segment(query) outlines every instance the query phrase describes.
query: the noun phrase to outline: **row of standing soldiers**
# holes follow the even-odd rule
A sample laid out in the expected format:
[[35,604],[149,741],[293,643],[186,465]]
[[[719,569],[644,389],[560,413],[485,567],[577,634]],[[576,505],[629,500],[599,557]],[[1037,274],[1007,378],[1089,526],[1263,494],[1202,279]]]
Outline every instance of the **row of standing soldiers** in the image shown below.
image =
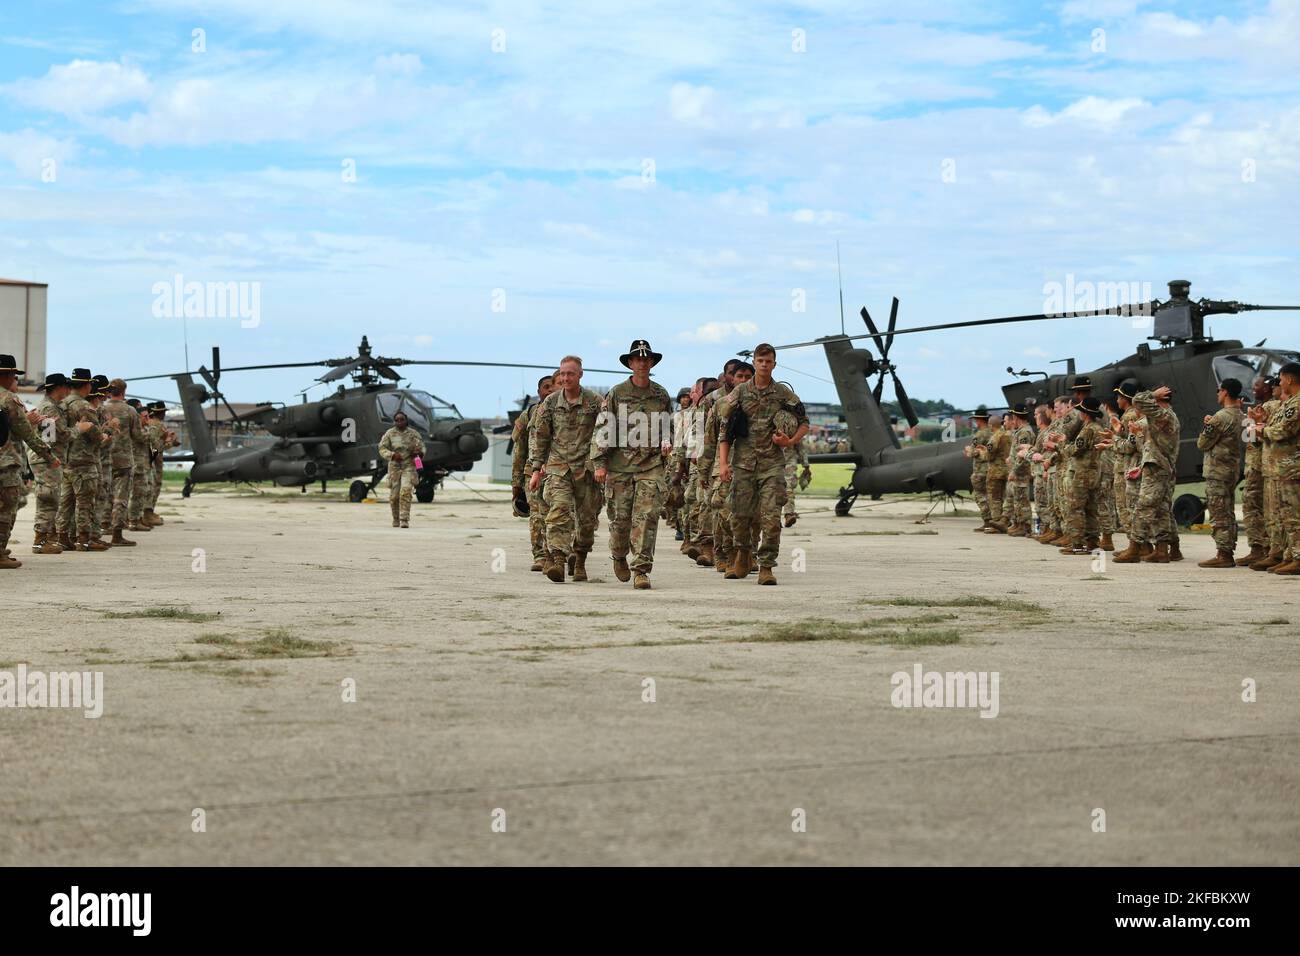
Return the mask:
[[[766,344],[756,347],[754,367],[735,359],[724,374],[725,388],[699,389],[700,399],[675,413],[668,392],[648,378],[650,369],[663,357],[639,339],[620,360],[634,375],[614,386],[604,398],[580,386],[581,359],[567,355],[550,382],[539,381],[540,402],[515,419],[512,486],[516,513],[529,515],[535,571],[544,572],[552,581],[587,580],[586,558],[591,549],[602,503],[609,521],[610,552],[616,578],[649,589],[659,521],[669,515],[682,535],[684,554],[737,580],[757,569],[760,584],[774,585],[783,509],[787,501],[787,449],[795,449],[809,426],[802,404],[790,387],[772,380],[776,351]],[[660,423],[645,433],[639,430],[644,422]]]
[[0,355],[0,400],[4,405],[3,440],[0,444],[0,569],[22,566],[7,549],[16,513],[26,502],[29,485],[35,489],[33,554],[48,555],[74,550],[89,552],[136,545],[123,531],[148,532],[164,522],[155,509],[162,483],[163,451],[177,444],[177,436],[164,426],[165,403],[125,399],[126,383],[77,367],[71,376],[51,372],[43,382],[44,401],[28,413],[11,389],[22,372],[14,367],[13,356]]
[[[1051,406],[1011,408],[1001,420],[983,410],[974,415],[978,429],[966,452],[972,459],[972,484],[983,521],[977,532],[1025,537],[1059,547],[1062,554],[1090,554],[1097,549],[1114,552],[1113,533],[1126,533],[1129,546],[1113,556],[1116,563],[1164,563],[1183,560],[1173,508],[1181,425],[1171,405],[1172,389],[1165,385],[1148,391],[1132,381],[1116,387],[1113,405],[1093,398],[1090,379],[1081,376],[1072,386],[1073,398],[1060,398]],[[1218,392],[1219,410],[1204,416],[1196,444],[1202,453],[1207,507],[1217,555],[1199,565],[1208,568],[1246,567],[1286,575],[1300,574],[1300,444],[1300,365],[1290,364],[1276,376],[1256,379],[1253,406],[1243,409],[1241,382],[1225,378]],[[1243,477],[1244,452],[1243,516],[1250,552],[1237,559],[1236,489]],[[1036,508],[1041,528],[1035,537],[1031,512]]]

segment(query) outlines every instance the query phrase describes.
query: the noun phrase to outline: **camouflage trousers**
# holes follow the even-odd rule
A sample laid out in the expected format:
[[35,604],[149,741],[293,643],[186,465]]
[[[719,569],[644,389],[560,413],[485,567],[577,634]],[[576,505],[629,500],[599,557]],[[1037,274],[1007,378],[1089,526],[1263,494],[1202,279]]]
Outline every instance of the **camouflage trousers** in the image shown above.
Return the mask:
[[64,468],[56,524],[56,530],[61,534],[90,534],[95,526],[95,511],[97,504],[100,479],[98,465],[69,465]]
[[1068,510],[1068,501],[1064,467],[1058,465],[1052,470],[1053,496],[1053,530],[1063,534],[1065,530],[1065,520]]
[[1050,524],[1051,492],[1050,478],[1040,473],[1033,477],[1033,491],[1034,505],[1042,531],[1046,531]]
[[783,516],[798,516],[795,501],[798,485],[798,472],[797,461],[792,461],[785,464],[784,479],[786,486],[787,499],[783,509]]
[[1008,481],[1007,488],[1007,515],[1011,524],[1020,527],[1030,528],[1032,523],[1031,491],[1030,480],[1027,476],[1023,478],[1013,478]]
[[151,486],[150,498],[147,510],[152,511],[156,509],[156,505],[160,494],[163,482],[163,464],[160,452],[156,463],[152,466],[153,470],[153,480]]
[[1300,481],[1280,478],[1277,481],[1279,502],[1281,506],[1282,524],[1286,542],[1286,550],[1292,558],[1300,558]]
[[989,503],[987,472],[973,472],[971,477],[972,491],[984,523],[988,524],[992,519]]
[[735,468],[732,473],[730,497],[732,535],[737,547],[745,548],[753,542],[756,532],[762,536],[755,554],[759,568],[774,568],[778,559],[782,525],[781,512],[787,494],[783,471],[759,473]]
[[1109,461],[1105,461],[1100,467],[1099,484],[1100,496],[1099,513],[1100,529],[1102,534],[1111,534],[1118,529],[1119,525],[1115,493],[1113,464]]
[[1069,490],[1069,501],[1065,521],[1065,530],[1070,542],[1080,546],[1090,538],[1098,537],[1101,533],[1100,511],[1102,506],[1100,473],[1089,468],[1075,468],[1072,475]]
[[987,481],[987,497],[991,520],[996,523],[1002,523],[1004,519],[1004,509],[1007,481],[1007,477],[996,477],[988,476]]
[[1139,470],[1139,477],[1134,479],[1125,478],[1125,500],[1127,508],[1127,533],[1131,540],[1139,540],[1139,528],[1137,516],[1137,506],[1140,499],[1141,487],[1141,473]]
[[392,519],[404,524],[409,524],[411,505],[415,485],[419,479],[414,463],[410,461],[395,462],[389,461],[387,477],[389,485],[389,500]]
[[15,465],[0,469],[0,557],[6,557],[9,553],[8,545],[17,512],[26,499],[26,489],[19,466]]
[[611,557],[624,559],[630,555],[629,566],[634,572],[649,573],[652,569],[660,514],[666,494],[666,486],[662,466],[633,474],[607,474],[604,488]]
[[1264,518],[1264,480],[1259,468],[1247,468],[1242,489],[1243,525],[1250,547],[1267,547],[1269,540]]
[[590,472],[584,472],[581,477],[575,477],[571,470],[544,476],[543,495],[546,511],[546,539],[549,552],[565,555],[575,552],[585,554],[591,551],[598,522],[601,500],[601,490]]
[[1235,513],[1235,494],[1236,482],[1219,479],[1206,479],[1206,498],[1208,515],[1213,529],[1213,536],[1218,549],[1230,552],[1235,551],[1238,539],[1238,529]]
[[707,486],[701,482],[700,476],[693,476],[695,487],[695,507],[690,517],[690,525],[693,535],[689,540],[698,547],[702,547],[706,545],[713,546],[714,527],[716,518],[711,503],[711,496]]
[[97,537],[101,535],[105,529],[110,527],[109,522],[111,514],[113,496],[112,491],[112,470],[111,461],[101,459],[95,493],[96,495],[94,508],[91,514],[91,534]]
[[1172,530],[1171,498],[1174,486],[1173,475],[1165,469],[1150,464],[1143,466],[1135,517],[1135,532],[1140,543],[1149,544],[1171,543],[1176,537]]
[[682,532],[684,540],[692,540],[694,526],[693,522],[697,513],[696,497],[698,492],[695,463],[691,462],[690,468],[686,477],[683,481],[683,500],[678,512],[678,518],[677,529]]
[[138,456],[133,464],[128,515],[128,523],[135,524],[141,521],[151,493],[152,469],[148,468],[147,459]]
[[729,560],[734,550],[734,540],[732,530],[732,514],[729,503],[731,486],[731,482],[724,482],[715,477],[711,484],[710,502],[714,517],[713,543],[715,566],[722,560]]
[[1281,479],[1274,477],[1264,477],[1264,503],[1265,523],[1268,534],[1268,547],[1271,554],[1290,555],[1290,547],[1285,527],[1283,491]]
[[133,466],[113,466],[111,473],[111,509],[108,527],[114,530],[124,528],[127,522],[132,484]]
[[55,532],[63,472],[62,468],[54,469],[42,461],[36,461],[31,465],[35,478],[35,487],[36,507],[34,519],[34,531],[46,533]]
[[1129,499],[1129,483],[1125,476],[1125,468],[1120,464],[1114,464],[1112,471],[1111,481],[1112,499],[1115,517],[1114,531],[1122,532],[1132,538],[1131,507]]
[[547,553],[545,520],[547,508],[540,488],[536,491],[526,489],[526,497],[530,510],[528,522],[531,548],[534,559],[540,561]]

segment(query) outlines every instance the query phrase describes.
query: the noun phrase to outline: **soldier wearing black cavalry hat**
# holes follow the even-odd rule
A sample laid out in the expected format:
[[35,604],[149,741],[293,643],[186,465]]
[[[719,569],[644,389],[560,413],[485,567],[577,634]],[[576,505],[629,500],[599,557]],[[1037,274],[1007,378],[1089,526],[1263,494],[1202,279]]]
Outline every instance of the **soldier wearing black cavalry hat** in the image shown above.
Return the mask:
[[[53,468],[33,452],[30,456],[30,464],[35,480],[36,506],[34,520],[34,538],[32,550],[36,554],[61,554],[64,549],[58,544],[56,524],[63,468]],[[62,462],[66,461],[71,429],[61,403],[71,393],[72,383],[64,374],[56,372],[47,375],[43,384],[44,399],[36,408],[42,419],[41,430],[42,436],[55,451]]]
[[29,413],[13,391],[23,370],[18,368],[14,356],[0,353],[0,569],[15,569],[21,567],[21,562],[11,557],[8,544],[17,511],[26,498],[26,489],[23,478],[26,461],[18,443],[22,442],[52,467],[58,468],[61,462],[57,454],[42,437],[38,427],[42,422],[42,416],[34,411]]

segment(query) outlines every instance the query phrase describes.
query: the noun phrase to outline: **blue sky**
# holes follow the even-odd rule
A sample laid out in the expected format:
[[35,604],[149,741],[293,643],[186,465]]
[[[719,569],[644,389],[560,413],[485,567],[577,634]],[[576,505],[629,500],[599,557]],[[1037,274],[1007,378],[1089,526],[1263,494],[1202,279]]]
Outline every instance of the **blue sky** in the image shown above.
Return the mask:
[[[902,326],[1043,310],[1046,283],[1146,283],[1160,297],[1169,278],[1191,278],[1195,296],[1296,303],[1300,161],[1300,0],[1222,4],[1087,0],[1059,2],[567,3],[431,4],[409,0],[132,0],[116,3],[47,2],[0,7],[0,275],[50,283],[50,368],[86,365],[129,377],[183,366],[181,321],[154,315],[155,284],[173,280],[259,283],[259,324],[211,316],[187,321],[193,365],[218,343],[228,366],[348,355],[364,332],[382,355],[548,363],[571,351],[606,367],[639,336],[667,355],[657,374],[673,389],[759,341],[801,341],[839,328],[834,243],[841,243],[848,326],[860,332],[859,306],[882,318],[897,294]],[[1122,321],[1009,327],[900,338],[892,353],[911,394],[966,405],[997,400],[1005,369],[1073,355],[1084,369],[1128,354],[1144,333]],[[535,374],[478,370],[413,371],[413,380],[478,415],[498,414]],[[1299,313],[1215,320],[1216,335],[1300,348]],[[291,399],[312,377],[299,370],[226,379],[232,399]],[[808,401],[834,398],[820,351],[783,355],[790,381]]]

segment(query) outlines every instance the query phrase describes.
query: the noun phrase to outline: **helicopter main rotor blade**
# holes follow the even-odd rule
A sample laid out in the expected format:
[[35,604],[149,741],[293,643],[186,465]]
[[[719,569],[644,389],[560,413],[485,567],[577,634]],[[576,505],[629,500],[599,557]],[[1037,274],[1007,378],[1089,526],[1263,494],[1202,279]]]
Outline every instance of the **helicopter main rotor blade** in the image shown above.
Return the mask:
[[[395,365],[459,366],[524,368],[554,371],[557,366],[519,363],[489,362],[442,360],[407,360],[403,359],[391,363]],[[617,370],[585,367],[584,372],[625,375],[631,374],[627,369]]]
[[917,426],[919,419],[897,374],[891,368],[891,374],[898,403],[909,424],[913,428]]
[[882,360],[886,351],[884,343],[866,307],[865,306],[860,309],[860,314],[864,321],[870,331],[870,335],[874,340],[878,350],[881,354]]
[[888,351],[892,346],[896,330],[896,322],[899,305],[899,300],[896,296],[892,298],[891,309],[888,324],[888,333],[885,344],[885,357],[887,357]]

